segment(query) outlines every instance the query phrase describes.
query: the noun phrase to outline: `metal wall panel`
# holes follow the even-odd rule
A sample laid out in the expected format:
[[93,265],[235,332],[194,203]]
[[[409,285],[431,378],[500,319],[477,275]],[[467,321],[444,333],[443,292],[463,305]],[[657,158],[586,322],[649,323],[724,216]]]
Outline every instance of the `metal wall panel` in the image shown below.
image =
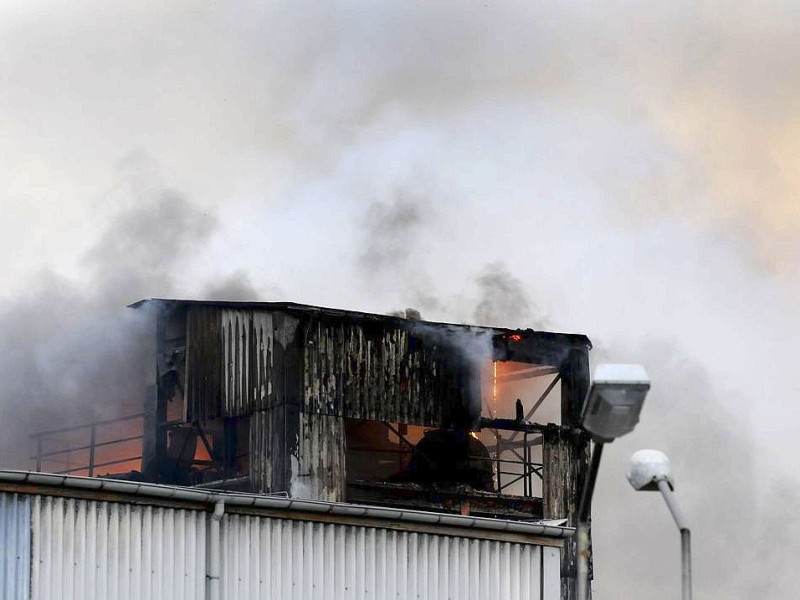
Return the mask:
[[255,412],[251,415],[249,423],[249,476],[254,491],[261,493],[268,493],[288,491],[289,481],[289,449],[286,438],[286,407],[285,405]]
[[290,497],[336,502],[345,501],[345,445],[344,422],[343,417],[335,416],[301,413],[296,449],[292,449],[292,455],[296,460],[292,461],[292,471]]
[[273,370],[273,319],[270,313],[235,310],[221,310],[220,315],[221,325],[223,369],[222,377],[223,381],[221,402],[223,414],[227,416],[242,415],[267,405],[269,398],[273,395],[272,384],[274,379]]
[[542,582],[542,597],[548,599],[552,598],[555,599],[561,598],[562,589],[561,574],[561,550],[551,547],[542,547],[542,571],[543,575]]
[[558,549],[529,545],[382,529],[228,514],[222,521],[223,549],[222,589],[225,597],[240,600],[347,600],[351,599],[402,600],[556,600],[560,598]]
[[260,310],[226,309],[218,307],[190,306],[187,315],[187,420],[242,416],[287,400],[284,393],[285,373],[284,351],[293,344],[298,320],[281,312]]
[[303,411],[351,418],[398,422],[434,426],[474,404],[480,408],[477,358],[489,359],[492,351],[491,333],[485,330],[393,320],[371,320],[328,315],[301,314],[296,316],[278,311],[262,309],[238,309],[193,305],[187,311],[186,390],[188,420],[241,416],[282,403],[300,401]]
[[32,501],[32,600],[137,600],[143,598],[150,600],[204,599],[205,578],[206,513],[144,505],[101,502],[59,497],[35,496]]
[[187,336],[185,386],[186,417],[188,421],[219,417],[221,413],[222,365],[220,310],[215,307],[190,306],[187,312]]
[[329,501],[343,501],[345,488],[345,449],[344,422],[342,417],[316,414],[300,413],[283,405],[252,413],[250,420],[250,479],[254,490],[263,493],[287,491],[291,497]]
[[[559,548],[389,529],[229,513],[221,521],[222,568],[221,587],[223,599],[281,600],[289,599],[482,600],[559,600],[560,596],[560,553]],[[0,494],[0,513],[3,599],[113,600],[204,599],[206,582],[206,538],[209,513],[139,504],[94,501],[71,498]]]
[[31,506],[30,497],[14,494],[0,493],[0,596],[5,600],[28,600],[30,591],[31,565],[31,551],[30,547],[31,529]]
[[457,352],[474,343],[479,335],[484,335],[486,344],[485,352],[487,360],[491,352],[491,338],[488,334],[468,333],[461,329],[410,323],[401,326],[395,324],[326,319],[312,322],[307,329],[304,356],[303,398],[305,411],[354,418],[437,426],[449,415],[466,407],[478,381],[474,362],[466,355],[458,356]]

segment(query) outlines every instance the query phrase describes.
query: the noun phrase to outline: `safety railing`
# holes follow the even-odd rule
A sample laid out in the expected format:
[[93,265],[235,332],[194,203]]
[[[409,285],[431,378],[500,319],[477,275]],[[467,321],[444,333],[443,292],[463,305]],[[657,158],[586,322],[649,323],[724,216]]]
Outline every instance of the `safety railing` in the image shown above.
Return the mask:
[[[529,498],[541,496],[543,473],[543,463],[536,460],[535,451],[538,447],[541,453],[543,439],[539,432],[512,432],[512,439],[502,437],[497,430],[493,429],[494,444],[486,447],[490,456],[470,455],[465,458],[472,462],[481,462],[490,464],[493,472],[495,492],[519,495]],[[348,443],[347,448],[348,452],[378,456],[394,457],[398,473],[407,466],[414,452],[415,443],[409,440],[395,424],[381,422],[387,429],[398,438],[399,444],[393,448],[381,447],[365,443]],[[513,439],[520,434],[522,439]]]
[[41,432],[31,435],[36,453],[30,458],[35,464],[35,470],[66,474],[84,473],[91,477],[98,475],[98,469],[119,467],[121,465],[141,468],[142,449],[143,413],[91,423]]

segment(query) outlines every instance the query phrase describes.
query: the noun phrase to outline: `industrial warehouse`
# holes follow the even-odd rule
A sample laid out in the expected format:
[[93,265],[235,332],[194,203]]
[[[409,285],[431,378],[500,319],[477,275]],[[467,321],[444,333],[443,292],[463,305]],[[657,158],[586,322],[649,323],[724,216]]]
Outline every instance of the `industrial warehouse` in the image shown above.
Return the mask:
[[151,378],[139,412],[108,421],[42,432],[34,436],[32,471],[0,471],[0,527],[4,541],[0,585],[5,599],[50,598],[436,598],[569,600],[576,597],[576,526],[581,485],[589,466],[589,437],[579,426],[589,383],[589,339],[581,335],[426,322],[414,311],[387,316],[285,303],[244,303],[151,299],[130,306],[152,319]]

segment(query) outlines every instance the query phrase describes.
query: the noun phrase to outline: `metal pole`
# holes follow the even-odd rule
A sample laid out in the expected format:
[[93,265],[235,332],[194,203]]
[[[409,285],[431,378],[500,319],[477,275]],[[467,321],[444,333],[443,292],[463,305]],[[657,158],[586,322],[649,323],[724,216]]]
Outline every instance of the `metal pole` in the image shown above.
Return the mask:
[[597,442],[595,445],[589,470],[586,475],[581,496],[578,513],[577,536],[577,600],[589,600],[589,571],[588,567],[589,551],[589,520],[591,501],[595,485],[604,443]]
[[96,429],[95,424],[92,424],[90,430],[90,443],[89,452],[88,477],[94,477],[95,450],[96,436]]
[[680,531],[681,537],[682,569],[682,596],[683,600],[691,600],[692,594],[691,571],[691,537],[690,530],[679,508],[672,492],[672,489],[668,481],[662,479],[658,481],[658,487],[664,498],[673,517]]
[[689,529],[681,529],[681,536],[682,560],[682,596],[683,600],[691,600],[692,595],[691,572],[691,535]]
[[43,451],[42,434],[37,435],[37,448],[36,467],[36,471],[41,473],[42,469],[42,455]]
[[222,596],[221,585],[221,549],[222,545],[220,533],[220,523],[225,513],[225,504],[223,499],[216,502],[209,524],[208,531],[208,548],[206,572],[206,600],[220,600]]
[[[522,471],[523,495],[524,496],[528,497],[528,493],[527,489],[528,485],[527,476],[527,450],[524,445],[523,445],[522,450],[522,459],[521,457]],[[523,438],[523,443],[525,443],[524,436]]]

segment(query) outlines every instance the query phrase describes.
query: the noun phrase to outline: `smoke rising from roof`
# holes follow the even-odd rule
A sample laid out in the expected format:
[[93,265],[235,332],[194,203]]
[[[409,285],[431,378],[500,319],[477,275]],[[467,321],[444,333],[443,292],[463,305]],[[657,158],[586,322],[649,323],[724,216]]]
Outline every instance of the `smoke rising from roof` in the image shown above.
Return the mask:
[[187,255],[207,243],[216,225],[215,219],[175,191],[142,188],[126,178],[124,200],[95,244],[83,255],[86,273],[81,281],[70,280],[47,271],[38,274],[28,291],[5,303],[0,311],[0,399],[4,417],[0,426],[0,452],[6,466],[25,466],[31,446],[27,435],[40,431],[139,413],[154,355],[152,322],[146,313],[125,308],[128,303],[150,294],[168,297],[175,292],[175,275]]
[[408,258],[416,231],[423,222],[421,206],[419,202],[403,194],[388,203],[374,203],[369,206],[364,219],[365,231],[365,245],[359,258],[360,265],[366,271],[373,274],[385,268],[393,268],[404,263]]
[[[623,476],[628,455],[639,447],[662,447],[671,457],[688,518],[697,529],[695,562],[697,586],[708,598],[792,598],[795,586],[782,571],[797,534],[784,517],[797,503],[794,457],[798,455],[795,362],[800,326],[797,308],[800,216],[797,194],[797,3],[692,3],[679,0],[656,5],[621,2],[589,6],[519,2],[470,4],[446,1],[308,6],[294,3],[219,5],[82,3],[67,10],[10,3],[3,7],[3,102],[0,176],[9,184],[0,202],[6,225],[0,248],[10,258],[0,269],[6,304],[0,314],[2,395],[23,421],[9,436],[43,421],[51,409],[115,381],[134,378],[109,357],[130,338],[101,325],[103,317],[141,296],[201,294],[250,295],[249,281],[278,281],[288,300],[382,312],[386,307],[415,306],[432,320],[496,319],[509,326],[536,326],[540,314],[548,314],[552,329],[587,332],[599,348],[592,360],[643,361],[655,380],[639,430],[607,448],[596,496],[597,598],[672,598],[677,590],[677,539],[659,498],[631,492]],[[139,167],[137,202],[116,204],[109,235],[94,227],[97,191],[116,187],[110,162],[132,148],[145,148],[185,196],[174,195]],[[78,268],[71,265],[87,239],[102,240]],[[506,266],[499,278],[482,269],[498,260]],[[57,366],[84,354],[94,358],[78,367]],[[158,227],[158,214],[173,216],[170,234]],[[218,271],[243,273],[219,287]],[[777,537],[765,543],[761,525]]]
[[485,325],[524,324],[536,329],[544,329],[546,320],[539,316],[533,316],[531,303],[525,292],[525,286],[523,282],[512,275],[502,263],[496,262],[485,266],[476,281],[480,292],[480,297],[473,314],[476,323]]
[[[223,276],[218,280],[212,281],[205,287],[200,295],[201,299],[212,300],[242,302],[265,301],[264,291],[260,291],[254,287],[250,280],[248,274],[242,271],[237,271],[227,275]],[[278,289],[270,290],[269,296],[276,295]]]

